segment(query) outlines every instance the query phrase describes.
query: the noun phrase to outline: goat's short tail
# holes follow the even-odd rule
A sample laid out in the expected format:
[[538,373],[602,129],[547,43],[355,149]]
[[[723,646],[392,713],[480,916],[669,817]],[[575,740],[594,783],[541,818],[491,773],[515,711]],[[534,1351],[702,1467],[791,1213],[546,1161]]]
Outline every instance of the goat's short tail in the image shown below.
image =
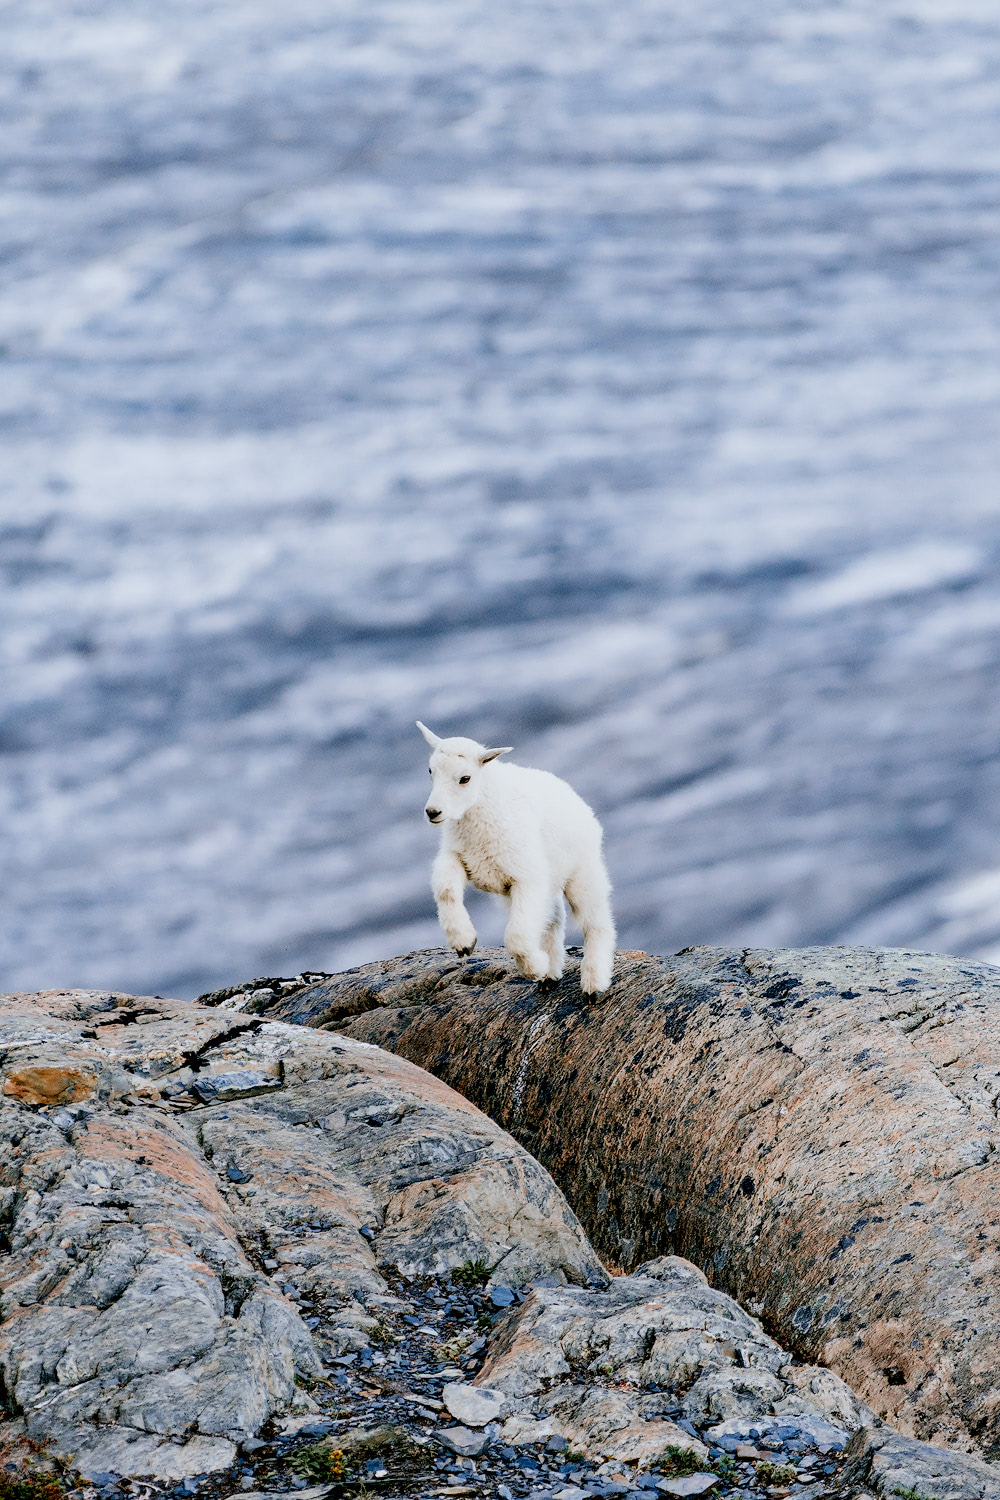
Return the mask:
[[565,894],[571,910],[583,929],[584,939],[584,953],[580,973],[581,990],[586,994],[601,993],[609,987],[612,977],[616,936],[610,901],[611,889],[610,881],[599,854],[596,863],[577,870],[567,885]]

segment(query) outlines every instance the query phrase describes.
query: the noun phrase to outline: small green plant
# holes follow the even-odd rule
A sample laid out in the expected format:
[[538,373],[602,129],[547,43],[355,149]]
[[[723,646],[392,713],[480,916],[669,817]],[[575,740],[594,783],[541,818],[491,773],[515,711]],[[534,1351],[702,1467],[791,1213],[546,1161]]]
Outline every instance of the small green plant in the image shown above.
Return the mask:
[[63,1487],[53,1475],[28,1467],[24,1467],[16,1471],[0,1474],[0,1500],[62,1500]]
[[666,1473],[676,1477],[681,1477],[703,1471],[704,1466],[696,1454],[689,1449],[670,1444],[663,1450],[657,1465]]
[[926,1495],[914,1488],[910,1488],[900,1487],[893,1490],[892,1495],[901,1497],[901,1500],[937,1500],[937,1497]]
[[369,1345],[387,1347],[397,1342],[397,1335],[393,1329],[391,1322],[385,1318],[379,1318],[368,1331]]
[[[323,1441],[295,1450],[288,1458],[289,1466],[302,1478],[315,1483],[329,1483],[363,1479],[365,1461],[376,1460],[384,1467],[404,1465],[424,1456],[421,1446],[414,1442],[404,1427],[384,1425],[369,1428],[361,1427],[340,1436],[339,1441],[344,1447],[334,1447],[330,1441]],[[49,1500],[48,1496],[38,1500]]]
[[452,1278],[461,1285],[470,1288],[486,1285],[492,1271],[486,1258],[479,1258],[474,1260],[468,1260],[460,1267],[453,1271]]
[[570,1449],[566,1449],[560,1457],[565,1464],[570,1465],[582,1464],[586,1462],[586,1456],[582,1453],[578,1451]]
[[347,1466],[342,1449],[335,1449],[325,1443],[317,1443],[297,1450],[289,1456],[289,1466],[302,1478],[320,1483],[344,1480],[347,1476]]
[[479,1314],[477,1318],[476,1325],[477,1330],[481,1332],[489,1331],[494,1325],[494,1318],[492,1314],[484,1311]]
[[721,1480],[734,1483],[737,1472],[737,1464],[731,1455],[726,1454],[718,1459],[710,1462],[708,1467],[711,1471],[716,1473]]
[[762,1461],[757,1464],[755,1474],[756,1480],[769,1485],[781,1485],[790,1483],[796,1478],[796,1471],[792,1466],[785,1464],[775,1464],[769,1461]]
[[[65,1490],[82,1482],[73,1467],[73,1457],[53,1458],[39,1443],[22,1436],[6,1441],[0,1440],[0,1500],[61,1500]],[[59,1473],[52,1473],[47,1465],[54,1465]]]

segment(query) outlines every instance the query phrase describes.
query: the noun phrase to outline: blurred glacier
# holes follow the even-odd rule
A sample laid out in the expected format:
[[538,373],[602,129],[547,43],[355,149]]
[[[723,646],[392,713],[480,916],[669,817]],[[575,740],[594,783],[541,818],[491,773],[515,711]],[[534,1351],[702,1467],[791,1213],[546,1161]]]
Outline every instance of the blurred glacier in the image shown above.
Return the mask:
[[[1000,958],[1000,14],[985,0],[706,1],[407,0],[284,0],[37,1],[2,7],[0,246],[2,987],[100,984],[186,996],[236,977],[338,967],[438,940],[426,879],[436,835],[422,823],[426,755],[412,720],[498,742],[572,780],[604,819],[623,945],[667,952],[691,943],[879,942]],[[500,912],[478,904],[481,935],[499,938]]]

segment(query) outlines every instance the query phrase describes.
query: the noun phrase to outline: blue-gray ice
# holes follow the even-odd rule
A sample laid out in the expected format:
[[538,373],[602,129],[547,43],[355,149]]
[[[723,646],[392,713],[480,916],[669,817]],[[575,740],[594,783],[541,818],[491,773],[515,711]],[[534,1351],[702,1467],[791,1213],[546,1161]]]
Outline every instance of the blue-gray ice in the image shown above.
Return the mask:
[[[867,941],[1000,957],[1000,15],[994,0],[368,0],[9,0],[0,7],[0,554],[2,986],[102,985],[184,995],[241,977],[340,966],[438,941],[426,875],[436,835],[424,824],[425,749],[412,720],[502,744],[572,780],[603,817],[624,947]],[[483,939],[499,937],[502,913],[479,905]]]

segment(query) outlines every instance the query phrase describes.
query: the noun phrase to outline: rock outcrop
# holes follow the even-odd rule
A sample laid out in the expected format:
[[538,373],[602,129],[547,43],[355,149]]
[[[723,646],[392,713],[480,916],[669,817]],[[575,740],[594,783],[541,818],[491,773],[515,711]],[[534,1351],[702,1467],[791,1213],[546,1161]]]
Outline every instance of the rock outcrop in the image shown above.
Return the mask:
[[320,1375],[320,1362],[367,1346],[370,1329],[398,1302],[385,1275],[430,1276],[483,1259],[512,1287],[544,1274],[604,1285],[607,1276],[552,1179],[529,1155],[465,1099],[407,1062],[359,1041],[175,1001],[74,990],[0,999],[0,1219],[3,1234],[0,1359],[5,1415],[85,1473],[142,1474],[173,1480],[223,1469],[269,1418],[303,1400],[296,1380]]
[[[476,1492],[485,1500],[642,1500],[650,1495],[853,1500],[904,1493],[944,1500],[1000,1500],[1000,1470],[976,1455],[930,1445],[885,1424],[833,1370],[798,1361],[718,1285],[727,1266],[760,1268],[758,1303],[781,1279],[753,1239],[725,1259],[704,1255],[712,1278],[672,1253],[610,1279],[547,1171],[466,1098],[370,1038],[406,1044],[540,1140],[622,1262],[639,1246],[707,1234],[712,1212],[731,1238],[765,1188],[775,1197],[806,1182],[797,1227],[772,1213],[773,1242],[793,1267],[802,1235],[815,1249],[824,1219],[843,1210],[830,1161],[845,1161],[841,1191],[867,1193],[879,1172],[885,1199],[872,1245],[895,1245],[890,1203],[902,1162],[943,1214],[934,1269],[954,1378],[940,1402],[911,1410],[962,1415],[961,1438],[990,1429],[986,1266],[978,1320],[966,1326],[974,1367],[953,1316],[963,1294],[953,1183],[991,1164],[937,1176],[981,1130],[988,1071],[959,1073],[967,1007],[989,1020],[988,970],[964,965],[960,994],[949,961],[894,954],[870,958],[865,992],[860,955],[834,951],[819,974],[817,954],[741,958],[744,980],[733,979],[731,956],[697,953],[663,965],[652,989],[649,960],[628,956],[606,1005],[584,1007],[569,986],[546,999],[493,956],[466,965],[427,954],[289,990],[277,982],[222,993],[213,1007],[84,991],[0,998],[0,1115],[3,1257],[0,1267],[1,1442],[20,1431],[95,1479],[67,1500],[116,1500],[121,1474],[178,1484],[173,1493],[327,1494],[306,1480],[343,1475],[418,1497]],[[895,1086],[882,1113],[886,1137],[869,1161],[834,1155],[820,1124],[844,1118],[843,1079],[868,1059],[844,1053],[848,1013]],[[704,1173],[727,1161],[744,1175],[693,1200],[690,1227],[662,1212],[673,1140],[692,1183],[697,1101],[715,1112],[703,1130]],[[894,1037],[928,1054],[967,1113],[927,1118],[936,1098],[916,1061],[903,1088]],[[938,1030],[955,1025],[951,1050],[908,1023],[928,1011],[936,984]],[[748,1191],[746,1152],[759,1146],[771,1103],[790,1130],[773,1129]],[[855,966],[854,984],[823,1000],[837,962]],[[826,1117],[814,1096],[825,1065]],[[756,1097],[769,1075],[776,1091],[766,1103]],[[854,1246],[836,1242],[834,1265]],[[914,1235],[918,1267],[930,1263]],[[624,1166],[638,1172],[630,1197]]]
[[544,1162],[567,1193],[604,1259],[625,1271],[649,1255],[683,1254],[710,1273],[713,1282],[761,1314],[785,1346],[838,1372],[870,1407],[906,1435],[993,1452],[1000,1443],[1000,1179],[996,1104],[1000,1087],[1000,971],[988,965],[895,950],[818,948],[795,951],[699,949],[668,959],[621,953],[612,987],[600,1004],[582,1002],[573,961],[560,987],[549,994],[517,976],[502,953],[484,953],[462,961],[441,949],[375,964],[273,1001],[270,1014],[377,1043],[415,1061],[465,1093]]
[[846,1450],[842,1473],[845,1484],[861,1484],[885,1497],[933,1497],[937,1500],[1000,1500],[1000,1469],[972,1455],[903,1437],[887,1426],[873,1428],[865,1426],[859,1429]]
[[[732,1298],[709,1287],[703,1274],[681,1258],[663,1256],[601,1290],[537,1286],[497,1334],[477,1382],[508,1395],[512,1412],[503,1426],[503,1437],[514,1443],[537,1442],[558,1434],[590,1458],[613,1456],[646,1467],[674,1447],[688,1448],[708,1466],[711,1447],[735,1452],[755,1434],[758,1439],[795,1436],[828,1452],[837,1451],[873,1416],[841,1380],[826,1370],[792,1364],[788,1356]],[[523,1415],[525,1403],[544,1397],[545,1419]],[[676,1399],[664,1402],[664,1390]]]

